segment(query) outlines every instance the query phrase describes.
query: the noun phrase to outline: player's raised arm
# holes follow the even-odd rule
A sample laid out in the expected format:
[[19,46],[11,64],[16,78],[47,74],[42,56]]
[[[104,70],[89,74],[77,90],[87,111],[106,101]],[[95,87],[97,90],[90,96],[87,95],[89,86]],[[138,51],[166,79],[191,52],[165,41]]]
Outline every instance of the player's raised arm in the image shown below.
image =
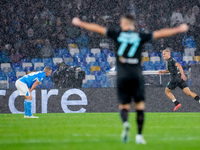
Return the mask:
[[170,37],[176,34],[186,32],[188,31],[189,27],[187,24],[181,24],[180,26],[172,28],[167,28],[159,30],[153,32],[153,39],[157,39],[166,37]]
[[99,33],[100,34],[105,36],[106,34],[106,28],[94,23],[90,23],[86,22],[80,20],[79,18],[75,17],[74,19],[73,17],[72,23],[73,25],[78,26],[87,30]]
[[39,83],[39,81],[37,79],[33,84],[31,88],[30,89],[30,93],[36,88]]

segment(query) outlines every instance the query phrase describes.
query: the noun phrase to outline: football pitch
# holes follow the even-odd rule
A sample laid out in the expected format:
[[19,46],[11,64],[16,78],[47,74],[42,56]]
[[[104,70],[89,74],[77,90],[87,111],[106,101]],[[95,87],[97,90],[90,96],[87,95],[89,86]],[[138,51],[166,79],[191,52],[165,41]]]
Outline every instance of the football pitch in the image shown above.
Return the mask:
[[37,119],[24,119],[22,114],[0,114],[0,149],[3,150],[43,150],[57,150],[61,149],[70,150],[129,150],[133,149],[146,150],[200,150],[200,113],[146,113],[144,131],[144,137],[147,141],[147,145],[136,145],[135,142],[136,127],[135,118],[135,113],[130,113],[129,120],[131,124],[130,141],[127,143],[122,143],[120,135],[122,130],[122,124],[118,113],[92,113],[76,114],[53,113],[49,114],[36,114],[41,118]]

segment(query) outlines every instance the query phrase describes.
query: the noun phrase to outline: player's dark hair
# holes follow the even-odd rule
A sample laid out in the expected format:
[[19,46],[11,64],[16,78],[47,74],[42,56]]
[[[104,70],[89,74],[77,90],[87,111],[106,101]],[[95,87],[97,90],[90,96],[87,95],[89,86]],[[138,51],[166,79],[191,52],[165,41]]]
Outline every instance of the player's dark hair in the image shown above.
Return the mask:
[[53,70],[51,69],[53,68],[47,66],[44,68],[44,72],[49,71]]
[[135,25],[135,17],[134,16],[130,14],[125,14],[127,15],[122,16],[122,18],[126,19],[133,25]]

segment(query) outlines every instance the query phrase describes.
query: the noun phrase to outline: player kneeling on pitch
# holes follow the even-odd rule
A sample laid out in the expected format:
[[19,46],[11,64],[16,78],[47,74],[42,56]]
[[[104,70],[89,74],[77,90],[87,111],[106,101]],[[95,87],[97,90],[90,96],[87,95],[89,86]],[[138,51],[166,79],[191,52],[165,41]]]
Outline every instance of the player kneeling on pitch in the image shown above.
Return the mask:
[[45,67],[43,71],[39,71],[37,72],[31,73],[20,78],[16,81],[15,85],[18,91],[20,96],[24,96],[25,98],[24,104],[25,112],[24,118],[40,118],[35,116],[31,114],[32,102],[32,97],[31,93],[44,78],[50,76],[52,72],[52,69],[49,67]]
[[180,106],[181,108],[181,104],[176,100],[174,96],[171,92],[173,90],[178,86],[179,87],[183,90],[183,92],[189,96],[193,97],[196,100],[200,102],[199,96],[196,94],[190,91],[189,87],[188,87],[186,82],[184,81],[187,80],[186,76],[185,76],[181,65],[174,60],[171,56],[171,54],[170,50],[166,49],[164,50],[163,51],[163,57],[166,61],[167,59],[167,69],[163,71],[159,71],[159,74],[168,73],[172,74],[171,75],[171,80],[168,84],[165,90],[165,94],[174,102],[175,106],[174,111],[176,111]]

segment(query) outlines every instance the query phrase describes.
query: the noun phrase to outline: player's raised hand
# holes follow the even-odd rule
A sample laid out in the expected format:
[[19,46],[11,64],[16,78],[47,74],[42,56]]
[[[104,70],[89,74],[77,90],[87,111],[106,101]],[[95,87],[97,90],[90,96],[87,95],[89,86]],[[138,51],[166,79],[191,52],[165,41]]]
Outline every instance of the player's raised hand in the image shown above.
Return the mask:
[[186,24],[182,24],[178,27],[180,32],[187,32],[189,28],[190,27]]
[[85,29],[89,31],[96,32],[100,34],[105,36],[106,32],[106,28],[97,24],[93,23],[89,23],[89,22],[82,21],[77,17],[76,17],[72,19],[72,23],[73,25],[78,26]]
[[72,21],[72,24],[76,26],[80,26],[81,22],[82,22],[78,17],[74,17]]

